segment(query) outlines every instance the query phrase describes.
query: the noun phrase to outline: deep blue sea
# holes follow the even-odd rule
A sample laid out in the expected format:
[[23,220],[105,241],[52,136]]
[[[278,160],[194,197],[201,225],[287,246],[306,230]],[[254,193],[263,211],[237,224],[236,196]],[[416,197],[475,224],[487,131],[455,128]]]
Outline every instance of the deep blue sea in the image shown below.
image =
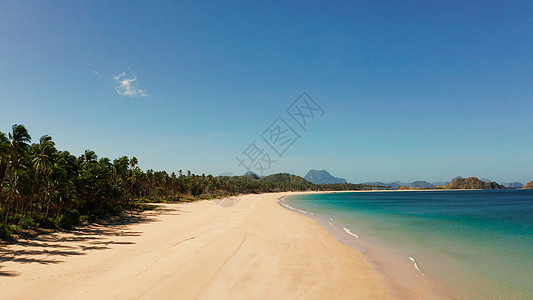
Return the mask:
[[327,220],[331,219],[341,227],[345,227],[362,239],[374,240],[408,257],[415,259],[420,272],[432,280],[436,280],[456,297],[463,299],[533,299],[533,190],[480,190],[478,191],[411,191],[359,192],[303,195],[287,197],[285,202],[295,208],[311,213]]

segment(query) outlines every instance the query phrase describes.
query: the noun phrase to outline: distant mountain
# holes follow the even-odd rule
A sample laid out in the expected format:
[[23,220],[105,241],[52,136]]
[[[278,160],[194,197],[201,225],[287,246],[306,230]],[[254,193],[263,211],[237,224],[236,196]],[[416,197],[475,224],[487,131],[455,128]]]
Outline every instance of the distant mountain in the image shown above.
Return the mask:
[[522,183],[518,182],[513,182],[511,183],[502,183],[502,185],[507,187],[510,188],[522,188],[524,185]]
[[527,183],[523,188],[524,189],[533,189],[533,181],[531,181]]
[[459,178],[455,179],[448,185],[443,187],[450,189],[506,189],[506,187],[495,182],[486,182],[481,180],[476,177],[471,177],[467,178]]
[[346,179],[332,176],[328,171],[324,170],[320,170],[310,169],[304,177],[307,181],[317,184],[324,184],[343,183],[347,183]]
[[436,187],[431,183],[426,181],[415,181],[408,185],[408,187],[413,188],[432,188]]
[[381,182],[365,182],[361,184],[369,185],[386,186],[391,188],[389,189],[399,189],[399,187],[402,187],[402,189],[417,188],[433,188],[436,186],[431,183],[426,181],[415,181],[411,183],[406,183],[398,181],[397,181],[387,183]]
[[279,174],[274,174],[264,177],[258,180],[265,182],[274,183],[296,184],[307,185],[311,185],[311,183],[305,179],[299,176],[291,174],[285,173],[277,173]]
[[[463,179],[463,177],[459,176],[457,176],[450,180],[446,181],[437,181],[432,183],[435,187],[438,186],[444,186],[448,185],[454,180],[459,179]],[[482,178],[481,180],[483,180]]]

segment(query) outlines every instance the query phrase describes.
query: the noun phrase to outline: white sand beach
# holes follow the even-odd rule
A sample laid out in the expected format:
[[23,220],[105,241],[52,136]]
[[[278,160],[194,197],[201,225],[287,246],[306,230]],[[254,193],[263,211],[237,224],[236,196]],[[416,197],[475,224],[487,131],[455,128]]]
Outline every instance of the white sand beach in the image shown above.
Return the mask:
[[278,205],[278,198],[292,193],[248,195],[233,199],[162,205],[157,210],[145,212],[134,218],[134,223],[80,227],[70,232],[60,232],[21,241],[17,244],[0,247],[0,299],[297,299],[388,299],[389,295],[382,281],[362,255],[352,248],[343,244],[315,221]]

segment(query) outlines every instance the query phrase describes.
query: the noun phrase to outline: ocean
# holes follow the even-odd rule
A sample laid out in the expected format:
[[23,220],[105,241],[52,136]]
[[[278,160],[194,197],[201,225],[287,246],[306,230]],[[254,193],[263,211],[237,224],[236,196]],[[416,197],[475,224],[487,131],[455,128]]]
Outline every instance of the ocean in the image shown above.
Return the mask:
[[321,221],[323,225],[336,227],[338,232],[343,232],[351,238],[350,243],[367,255],[378,271],[395,280],[401,281],[404,273],[401,269],[387,270],[387,262],[389,256],[414,270],[427,286],[441,294],[460,299],[533,299],[533,190],[479,190],[475,191],[406,191],[356,192],[302,195],[286,197],[281,204]]

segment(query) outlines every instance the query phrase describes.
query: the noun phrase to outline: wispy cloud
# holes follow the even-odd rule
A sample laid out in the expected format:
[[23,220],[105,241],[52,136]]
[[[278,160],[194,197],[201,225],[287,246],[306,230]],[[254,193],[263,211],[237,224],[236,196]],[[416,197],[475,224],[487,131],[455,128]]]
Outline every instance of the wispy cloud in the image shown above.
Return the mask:
[[139,88],[137,82],[137,76],[132,77],[128,76],[125,72],[117,75],[113,77],[116,83],[115,89],[119,95],[123,96],[134,97],[147,97],[147,91]]

